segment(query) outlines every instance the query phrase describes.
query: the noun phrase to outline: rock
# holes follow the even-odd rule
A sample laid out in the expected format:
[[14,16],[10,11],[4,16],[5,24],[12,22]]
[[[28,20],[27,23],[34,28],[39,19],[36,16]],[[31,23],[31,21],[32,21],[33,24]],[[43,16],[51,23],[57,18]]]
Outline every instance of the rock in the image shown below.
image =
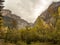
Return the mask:
[[12,29],[15,28],[20,29],[30,25],[28,22],[23,19],[20,19],[22,18],[18,16],[14,14],[13,15],[11,11],[7,9],[3,9],[1,12],[3,17],[4,22],[3,22],[5,26],[7,26]]

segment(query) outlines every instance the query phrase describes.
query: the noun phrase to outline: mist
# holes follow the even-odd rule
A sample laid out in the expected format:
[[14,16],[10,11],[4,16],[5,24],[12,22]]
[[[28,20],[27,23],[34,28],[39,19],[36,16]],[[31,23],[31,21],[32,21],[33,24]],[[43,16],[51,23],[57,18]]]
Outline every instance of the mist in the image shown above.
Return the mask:
[[5,0],[4,7],[5,5],[5,9],[8,9],[12,11],[12,13],[13,13],[19,16],[23,19],[29,22],[30,23],[34,23],[34,22],[41,13],[46,10],[49,6],[50,5],[54,2],[60,1],[58,0]]

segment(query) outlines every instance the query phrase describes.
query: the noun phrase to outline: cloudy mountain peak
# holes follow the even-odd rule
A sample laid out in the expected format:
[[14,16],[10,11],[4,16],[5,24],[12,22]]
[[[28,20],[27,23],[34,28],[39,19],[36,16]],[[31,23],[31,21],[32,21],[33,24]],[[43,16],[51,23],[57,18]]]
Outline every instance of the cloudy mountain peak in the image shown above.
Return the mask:
[[60,0],[11,0],[13,1],[9,0],[5,0],[5,4],[4,2],[5,6],[5,8],[8,9],[12,10],[13,13],[16,14],[25,20],[29,22],[32,22],[33,23],[42,12],[46,10],[49,6],[49,4],[50,6],[52,2],[56,2],[60,1]]

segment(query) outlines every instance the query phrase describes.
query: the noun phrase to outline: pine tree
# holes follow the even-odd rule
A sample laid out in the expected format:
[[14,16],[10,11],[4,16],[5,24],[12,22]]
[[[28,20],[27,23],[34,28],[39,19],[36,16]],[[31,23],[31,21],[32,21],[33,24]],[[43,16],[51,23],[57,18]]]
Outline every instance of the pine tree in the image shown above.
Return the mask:
[[[3,17],[1,11],[2,10],[4,6],[3,5],[4,0],[0,0],[0,34],[2,33],[3,21]],[[1,36],[2,35],[0,35],[0,36]]]

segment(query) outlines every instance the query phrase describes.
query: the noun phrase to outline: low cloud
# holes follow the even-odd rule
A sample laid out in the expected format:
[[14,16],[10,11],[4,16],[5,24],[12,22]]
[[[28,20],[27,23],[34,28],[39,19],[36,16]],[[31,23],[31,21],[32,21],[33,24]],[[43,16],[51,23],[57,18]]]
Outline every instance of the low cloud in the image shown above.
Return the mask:
[[47,9],[50,4],[54,1],[56,2],[60,0],[11,0],[13,1],[9,0],[5,0],[5,3],[4,4],[6,9],[10,9],[13,13],[19,16],[29,22],[34,22],[39,15],[45,10]]

